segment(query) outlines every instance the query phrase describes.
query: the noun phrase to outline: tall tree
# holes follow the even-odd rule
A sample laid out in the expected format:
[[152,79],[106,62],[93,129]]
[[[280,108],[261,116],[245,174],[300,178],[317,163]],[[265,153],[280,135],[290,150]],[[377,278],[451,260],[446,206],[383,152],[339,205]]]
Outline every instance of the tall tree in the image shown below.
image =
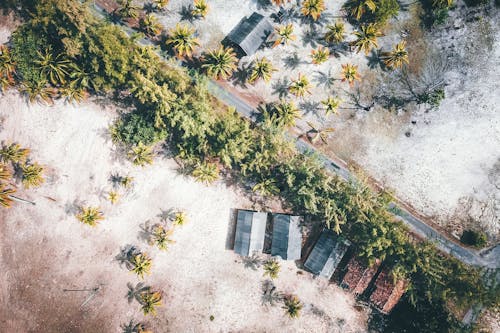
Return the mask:
[[167,41],[167,45],[172,45],[173,48],[178,57],[191,57],[194,50],[199,44],[198,39],[194,37],[195,29],[188,26],[184,24],[177,24],[173,29],[169,31]]
[[342,81],[347,81],[350,85],[354,85],[355,80],[360,80],[360,76],[358,72],[358,66],[350,64],[343,64],[342,67]]
[[356,52],[364,51],[367,55],[373,47],[377,48],[378,46],[377,41],[377,37],[383,36],[376,25],[372,23],[368,24],[364,24],[360,26],[359,30],[353,33],[357,39],[351,43],[357,49]]
[[292,41],[296,39],[296,35],[293,34],[294,29],[292,23],[289,23],[289,24],[281,26],[276,27],[275,30],[276,34],[278,37],[274,43],[273,47],[275,47],[279,45],[285,45]]
[[338,21],[333,24],[327,25],[326,30],[327,28],[327,30],[324,36],[325,41],[330,44],[340,43],[344,41],[345,37],[345,25],[342,21]]
[[237,68],[237,64],[238,60],[234,51],[231,47],[227,48],[221,45],[220,47],[216,49],[209,52],[203,56],[203,62],[202,66],[206,71],[208,76],[217,79],[228,79]]
[[280,102],[272,106],[271,112],[272,112],[270,116],[276,124],[280,127],[290,127],[295,125],[296,120],[301,118],[301,114],[299,109],[298,109],[293,101],[280,100]]
[[116,10],[116,13],[122,18],[130,18],[134,19],[138,17],[138,13],[139,7],[138,7],[133,4],[133,0],[117,0],[117,2],[119,6]]
[[302,3],[301,11],[303,15],[307,17],[311,17],[314,21],[318,20],[322,13],[326,8],[324,2],[324,0],[304,0]]
[[138,252],[140,253],[132,254],[129,260],[129,261],[131,265],[131,271],[135,273],[139,278],[143,279],[145,274],[150,274],[151,267],[152,263],[152,260],[147,254]]
[[366,12],[367,8],[371,13],[374,13],[377,7],[376,2],[373,0],[350,0],[350,1],[346,3],[346,6],[351,16],[352,16],[357,20],[359,21]]
[[338,113],[338,109],[340,105],[341,101],[338,97],[334,97],[330,96],[325,100],[321,101],[321,103],[324,107],[325,111],[325,113],[328,117],[329,114],[336,114]]
[[143,167],[149,164],[152,164],[154,155],[151,147],[143,144],[142,142],[139,142],[139,144],[131,148],[127,154],[128,158],[131,160],[134,165],[137,165]]
[[207,184],[207,185],[212,183],[216,181],[219,177],[219,170],[217,164],[204,161],[204,162],[198,164],[193,171],[193,175],[197,181]]
[[90,226],[96,226],[98,222],[104,220],[104,216],[99,207],[80,207],[80,211],[76,216],[77,219],[81,222]]
[[289,87],[289,89],[290,93],[298,97],[302,97],[306,94],[310,94],[310,88],[311,86],[309,81],[305,75],[299,74],[297,79],[293,80],[292,81]]
[[15,190],[10,188],[8,188],[2,183],[0,183],[0,206],[2,206],[8,208],[11,206],[12,202],[12,200],[10,196],[15,193]]
[[59,54],[55,55],[50,48],[46,48],[43,52],[38,51],[38,59],[34,60],[43,74],[48,78],[53,85],[61,85],[66,83],[66,79],[69,74],[70,63],[69,59],[65,58],[63,54]]
[[199,18],[205,18],[208,13],[209,7],[205,0],[194,0],[193,7],[191,11],[191,15],[194,17]]
[[148,15],[143,16],[139,21],[140,28],[147,36],[154,37],[160,34],[162,30],[162,26],[158,21],[157,17],[151,14],[146,14]]
[[150,292],[144,293],[141,297],[141,303],[143,312],[145,315],[150,314],[155,315],[156,313],[156,309],[157,307],[162,305],[162,296],[161,292],[155,291],[157,292]]
[[152,238],[152,243],[157,246],[160,250],[167,250],[169,245],[175,242],[175,241],[171,239],[174,230],[172,229],[167,230],[166,228],[160,225],[158,225],[153,229]]
[[321,46],[316,49],[314,49],[311,51],[311,55],[312,63],[315,64],[321,64],[327,61],[329,57],[330,53],[328,49]]
[[298,297],[294,295],[288,295],[284,297],[284,305],[283,307],[290,318],[295,318],[299,317],[301,311],[303,306]]
[[312,144],[316,144],[320,139],[324,144],[327,144],[328,135],[334,131],[334,129],[332,128],[323,128],[321,129],[316,126],[310,122],[307,122],[308,126],[309,124],[310,129],[308,132],[308,137]]
[[281,268],[279,263],[276,259],[272,258],[265,262],[263,266],[264,272],[264,276],[268,276],[272,279],[276,279],[277,278]]
[[408,53],[406,47],[406,41],[403,40],[394,46],[393,50],[390,52],[386,52],[382,53],[382,58],[386,66],[391,69],[400,68],[405,64],[409,64]]
[[22,175],[21,179],[22,183],[25,188],[37,187],[41,185],[44,181],[43,175],[43,167],[39,165],[40,164],[36,163],[26,163],[21,166]]
[[271,78],[273,72],[277,71],[278,70],[274,68],[272,64],[266,57],[263,57],[259,59],[256,59],[251,71],[250,74],[248,81],[252,83],[259,79],[263,79],[265,82],[269,82]]

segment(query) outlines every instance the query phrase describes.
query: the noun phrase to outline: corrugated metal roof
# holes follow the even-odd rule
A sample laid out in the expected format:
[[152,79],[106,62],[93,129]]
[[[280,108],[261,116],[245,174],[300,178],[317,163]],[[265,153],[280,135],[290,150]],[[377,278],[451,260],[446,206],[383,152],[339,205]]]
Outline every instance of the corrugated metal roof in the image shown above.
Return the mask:
[[317,275],[330,279],[341,260],[345,254],[350,244],[350,242],[340,237],[337,237],[330,229],[324,229],[304,265],[308,270]]
[[256,251],[261,252],[264,244],[265,230],[267,218],[267,213],[259,213],[251,211],[239,210],[238,212],[236,229],[234,249],[235,252],[243,256],[247,256]]
[[284,260],[296,260],[300,259],[301,255],[302,233],[299,225],[300,221],[300,217],[281,214],[275,214],[273,217],[273,231],[271,251],[271,256],[279,256]]
[[271,23],[261,14],[254,12],[250,17],[242,19],[238,25],[231,31],[227,37],[230,41],[240,46],[247,56],[254,54],[267,38],[273,30]]

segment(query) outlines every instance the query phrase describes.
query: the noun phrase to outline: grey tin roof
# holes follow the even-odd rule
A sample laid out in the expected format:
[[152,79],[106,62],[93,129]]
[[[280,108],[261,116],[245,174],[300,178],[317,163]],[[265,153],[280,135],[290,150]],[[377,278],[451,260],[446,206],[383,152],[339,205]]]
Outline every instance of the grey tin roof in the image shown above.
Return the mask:
[[271,23],[261,14],[254,12],[250,17],[242,19],[238,25],[231,31],[227,37],[230,41],[240,46],[246,55],[253,55],[267,38],[273,30]]
[[321,234],[313,249],[307,259],[304,265],[308,270],[317,275],[330,279],[341,260],[345,254],[350,244],[350,242],[342,238],[336,236],[332,230],[325,229]]
[[300,220],[300,216],[295,216],[280,214],[275,214],[273,217],[273,232],[271,252],[271,256],[279,256],[284,260],[299,260],[301,257],[302,233],[299,224]]
[[236,229],[234,249],[235,252],[243,256],[247,256],[253,254],[253,252],[262,252],[264,244],[265,231],[267,218],[267,214],[243,210],[238,210],[237,222]]

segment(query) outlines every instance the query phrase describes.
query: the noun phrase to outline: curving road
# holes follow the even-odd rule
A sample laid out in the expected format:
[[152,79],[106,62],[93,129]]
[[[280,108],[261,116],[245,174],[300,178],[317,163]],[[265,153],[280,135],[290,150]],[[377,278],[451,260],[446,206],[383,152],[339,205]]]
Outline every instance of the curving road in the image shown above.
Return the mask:
[[[389,206],[389,210],[398,218],[409,227],[411,231],[423,238],[434,242],[440,250],[453,256],[463,262],[470,265],[483,267],[491,269],[496,269],[500,268],[500,244],[488,250],[481,253],[461,246],[441,234],[435,229],[424,222],[402,206],[392,201]],[[235,108],[238,113],[255,122],[255,108],[241,98],[236,94],[223,87],[215,81],[211,80],[208,83],[208,89],[211,94],[219,99],[226,104]],[[326,169],[337,174],[345,180],[355,179],[355,176],[344,166],[323,154],[313,146],[302,140],[298,139],[294,136],[290,134],[289,139],[294,140],[297,148],[301,153],[310,152],[314,152],[319,158]],[[94,2],[95,13],[102,18],[108,16],[103,8]],[[136,32],[129,27],[122,24],[118,24],[126,34],[131,35]],[[150,40],[144,38],[137,41],[139,44],[145,46],[155,46]],[[165,59],[163,55],[157,50],[156,52],[160,58]]]

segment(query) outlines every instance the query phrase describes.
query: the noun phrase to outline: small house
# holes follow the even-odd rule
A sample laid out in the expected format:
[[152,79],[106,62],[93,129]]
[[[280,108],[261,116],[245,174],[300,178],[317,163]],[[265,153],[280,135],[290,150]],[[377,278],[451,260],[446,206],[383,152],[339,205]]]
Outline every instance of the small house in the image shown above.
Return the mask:
[[273,230],[271,250],[271,256],[279,256],[284,260],[299,260],[301,257],[302,235],[300,225],[300,217],[282,214],[273,214]]
[[228,35],[225,40],[225,43],[228,44],[241,56],[253,55],[262,45],[267,39],[273,30],[271,23],[261,14],[255,12],[249,17],[244,17],[232,31]]
[[382,270],[377,278],[375,282],[375,289],[371,295],[370,298],[371,303],[381,312],[385,314],[389,313],[399,301],[402,296],[406,290],[407,285],[407,281],[403,280],[400,280],[394,283],[393,278],[387,270]]
[[352,292],[356,295],[361,295],[365,291],[376,274],[380,265],[380,261],[378,259],[372,266],[368,266],[361,263],[360,259],[353,257],[348,263],[346,267],[346,272],[342,280],[342,286]]
[[235,238],[234,251],[243,256],[247,256],[251,255],[255,252],[262,252],[264,246],[264,242],[267,218],[267,213],[244,210],[238,210],[236,229]]
[[321,276],[329,280],[348,249],[350,242],[334,234],[332,230],[328,229],[324,229],[309,255],[304,265],[304,267],[314,274]]

